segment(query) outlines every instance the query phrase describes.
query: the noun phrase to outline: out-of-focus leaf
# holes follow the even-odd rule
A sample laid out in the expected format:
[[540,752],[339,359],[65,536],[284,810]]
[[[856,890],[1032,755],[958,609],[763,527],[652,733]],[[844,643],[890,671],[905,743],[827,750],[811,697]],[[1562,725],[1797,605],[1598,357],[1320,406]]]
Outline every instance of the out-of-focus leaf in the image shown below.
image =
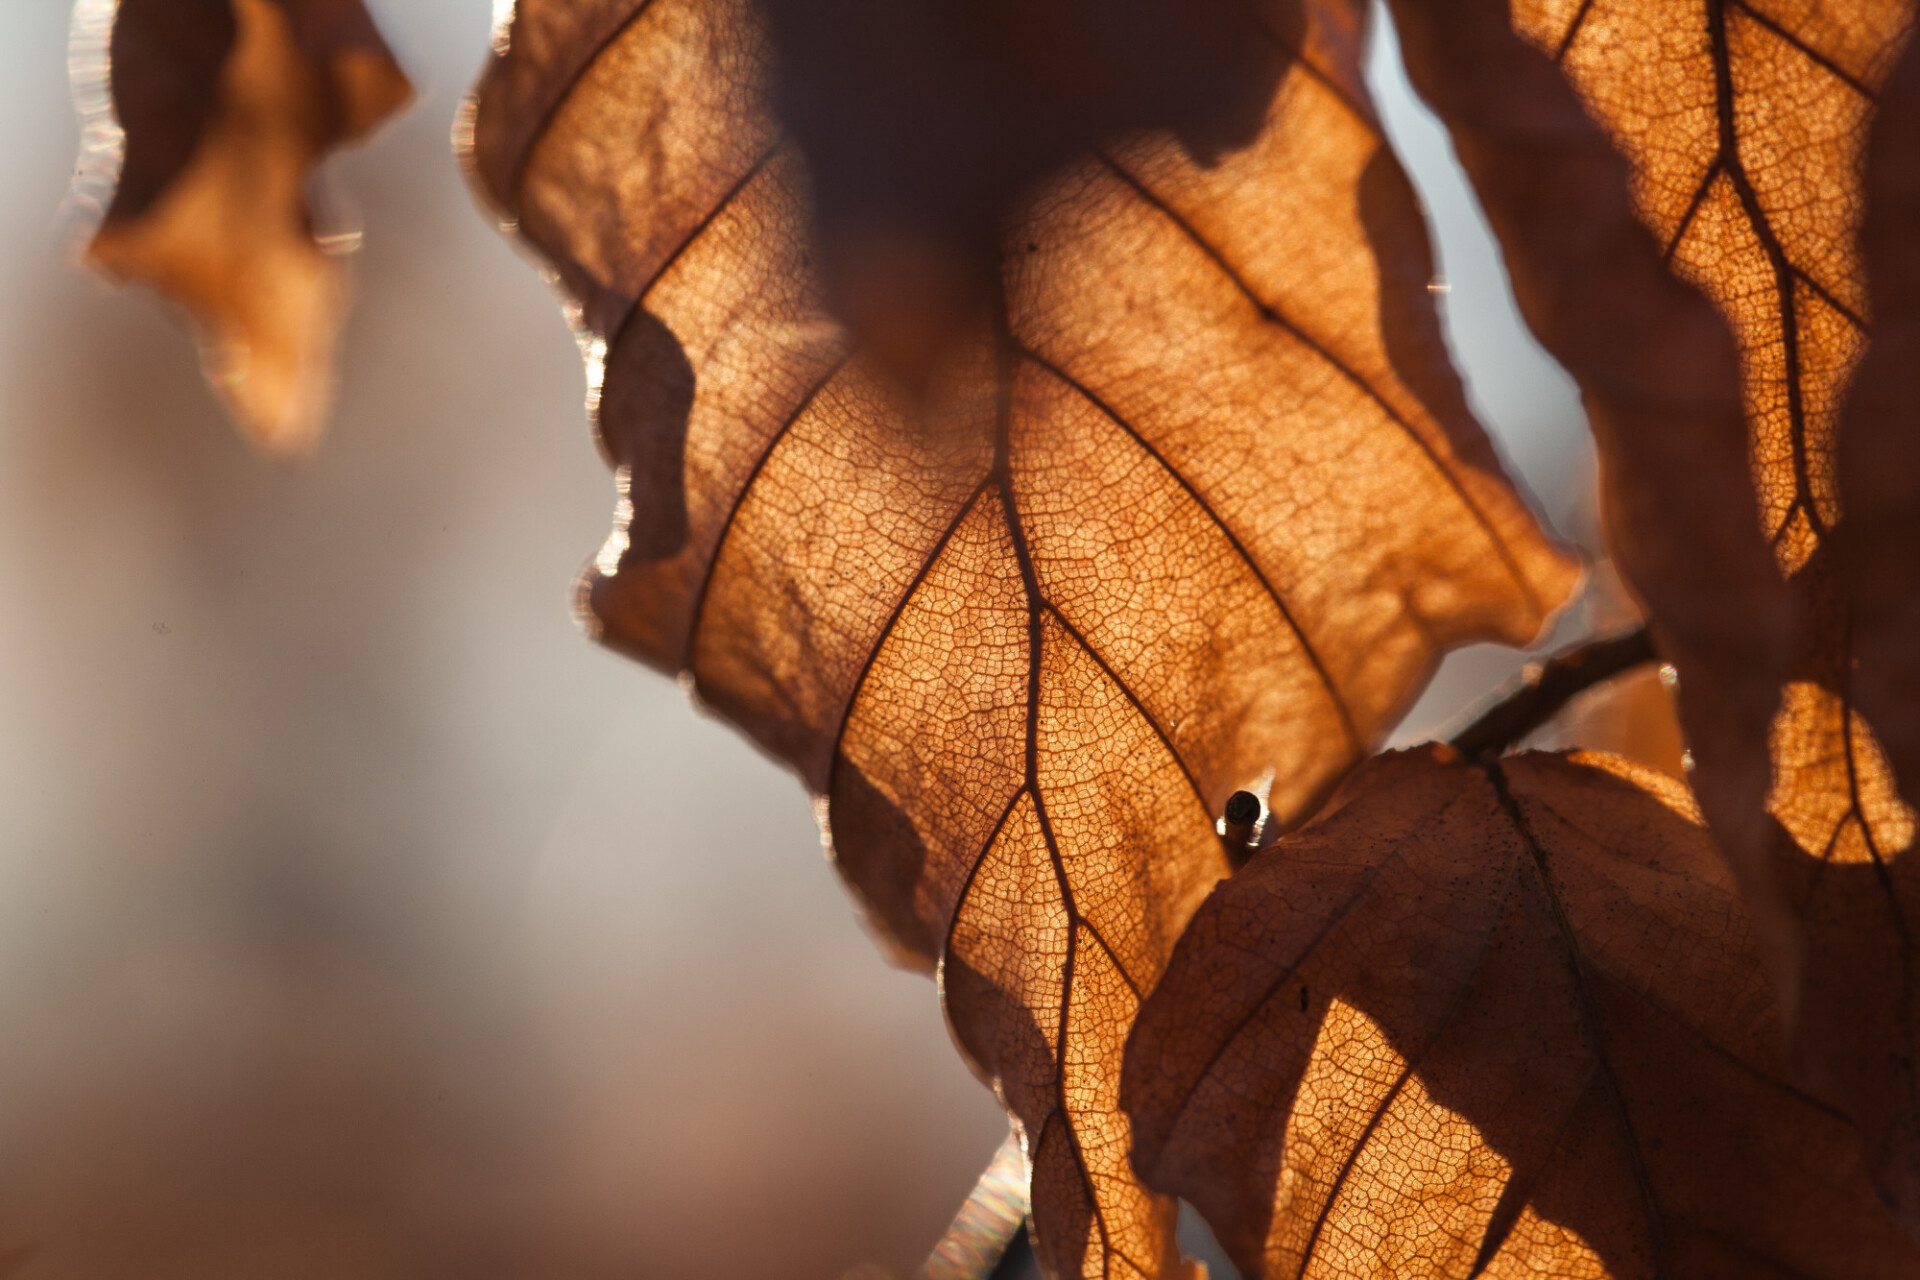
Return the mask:
[[1296,0],[1155,0],[1118,4],[1105,0],[765,0],[778,70],[776,103],[790,138],[807,160],[827,295],[864,349],[917,383],[970,314],[991,303],[1006,209],[1028,184],[1123,129],[1166,128],[1202,162],[1254,141],[1277,85],[1301,43],[1302,12]]
[[[1920,1234],[1920,1079],[1915,1068],[1920,1004],[1914,932],[1920,925],[1920,869],[1913,860],[1911,806],[1920,796],[1920,531],[1920,343],[1916,343],[1920,279],[1920,45],[1912,42],[1886,82],[1865,169],[1866,210],[1860,245],[1872,309],[1871,342],[1844,408],[1840,451],[1844,520],[1835,533],[1847,592],[1854,669],[1841,687],[1860,711],[1843,723],[1840,743],[1827,742],[1831,769],[1846,769],[1845,801],[1827,800],[1829,812],[1844,814],[1835,852],[1851,856],[1847,866],[1794,858],[1809,914],[1809,994],[1800,1039],[1801,1055],[1821,1086],[1847,1101],[1865,1126],[1883,1187],[1912,1233]],[[1865,725],[1874,725],[1887,745],[1882,759]],[[1890,760],[1906,803],[1894,794]]]
[[938,965],[955,1035],[1024,1127],[1038,1254],[1057,1277],[1177,1274],[1173,1205],[1136,1185],[1116,1096],[1122,1039],[1189,914],[1228,865],[1213,823],[1236,788],[1264,793],[1281,825],[1300,821],[1394,722],[1446,647],[1475,638],[1526,641],[1571,587],[1574,568],[1545,542],[1507,484],[1448,367],[1427,290],[1432,265],[1410,187],[1384,146],[1358,74],[1358,8],[1235,5],[1247,41],[1301,40],[1247,147],[1196,157],[1174,129],[1131,131],[1074,156],[1002,210],[984,303],[960,308],[922,367],[851,340],[826,312],[801,154],[770,114],[774,55],[757,10],[739,0],[520,1],[471,118],[473,170],[499,211],[546,256],[577,303],[601,439],[621,485],[616,530],[583,580],[584,607],[606,642],[685,679],[817,792],[839,868],[903,958]]
[[1794,985],[1796,940],[1790,909],[1770,869],[1772,829],[1763,810],[1771,772],[1766,739],[1791,655],[1793,604],[1762,538],[1751,479],[1736,348],[1709,301],[1674,279],[1631,200],[1629,169],[1550,58],[1520,39],[1499,0],[1391,0],[1410,79],[1444,121],[1503,248],[1519,306],[1533,330],[1580,384],[1602,461],[1602,499],[1607,537],[1622,576],[1640,598],[1663,653],[1679,673],[1679,712],[1695,762],[1692,780],[1717,839],[1735,868],[1785,988]]
[[1920,805],[1920,599],[1920,41],[1911,41],[1899,64],[1885,83],[1865,172],[1865,213],[1860,242],[1872,317],[1871,344],[1848,396],[1840,445],[1842,492],[1846,514],[1841,554],[1853,613],[1856,705],[1878,729],[1909,805]]
[[332,149],[361,138],[411,97],[410,86],[358,0],[118,0],[110,27],[99,19],[97,35],[106,47],[76,61],[77,68],[107,66],[106,83],[84,91],[105,95],[117,128],[100,155],[83,157],[82,182],[99,166],[119,163],[118,183],[86,250],[86,262],[113,279],[147,284],[183,308],[197,331],[209,380],[249,438],[272,452],[297,455],[312,449],[330,411],[336,345],[347,298],[342,266],[316,238],[307,193],[314,169]]
[[1524,36],[1553,56],[1633,161],[1635,204],[1677,271],[1707,292],[1731,322],[1740,344],[1755,477],[1765,531],[1800,604],[1800,649],[1771,736],[1777,777],[1768,805],[1805,854],[1825,860],[1866,861],[1898,852],[1896,831],[1911,821],[1863,792],[1888,789],[1873,739],[1849,697],[1849,620],[1832,572],[1829,538],[1839,517],[1835,454],[1841,397],[1865,344],[1866,281],[1854,241],[1864,203],[1857,176],[1879,85],[1913,19],[1911,0],[1848,0],[1840,4],[1703,2],[1672,11],[1624,0],[1598,0],[1576,8],[1529,0],[1514,11]]
[[[1676,273],[1700,287],[1728,320],[1739,343],[1751,468],[1764,532],[1791,593],[1798,642],[1765,737],[1754,734],[1751,714],[1741,721],[1745,743],[1769,746],[1773,777],[1763,810],[1744,786],[1731,824],[1716,768],[1720,750],[1703,734],[1726,725],[1725,717],[1686,719],[1702,801],[1763,923],[1784,912],[1780,929],[1769,928],[1802,1058],[1820,1090],[1842,1099],[1864,1127],[1880,1187],[1920,1235],[1920,1084],[1915,1077],[1911,895],[1887,869],[1912,843],[1913,814],[1899,799],[1874,730],[1853,699],[1854,623],[1835,567],[1833,534],[1840,519],[1836,451],[1842,398],[1867,340],[1868,282],[1855,240],[1864,205],[1860,174],[1878,92],[1914,18],[1912,0],[1700,0],[1669,6],[1628,0],[1525,0],[1512,6],[1516,31],[1559,67],[1631,162],[1633,206]],[[1716,667],[1679,663],[1683,712],[1696,690],[1737,682],[1748,691],[1767,668],[1755,655],[1724,649]],[[1715,601],[1722,625],[1768,627],[1773,614],[1740,597]],[[1716,573],[1725,559],[1710,546],[1668,541],[1668,559]],[[1674,505],[1748,518],[1723,497],[1703,491],[1668,495]],[[1673,610],[1637,578],[1658,624]],[[1913,647],[1911,629],[1890,644]],[[1912,165],[1904,151],[1888,163]]]
[[1849,1280],[1916,1275],[1920,1254],[1884,1214],[1863,1169],[1853,1126],[1789,1084],[1772,993],[1733,886],[1678,781],[1610,757],[1525,754],[1477,768],[1441,746],[1378,758],[1353,776],[1320,820],[1260,855],[1202,906],[1139,1017],[1128,1047],[1122,1099],[1136,1126],[1136,1164],[1149,1186],[1193,1200],[1247,1277],[1321,1278],[1775,1276]]

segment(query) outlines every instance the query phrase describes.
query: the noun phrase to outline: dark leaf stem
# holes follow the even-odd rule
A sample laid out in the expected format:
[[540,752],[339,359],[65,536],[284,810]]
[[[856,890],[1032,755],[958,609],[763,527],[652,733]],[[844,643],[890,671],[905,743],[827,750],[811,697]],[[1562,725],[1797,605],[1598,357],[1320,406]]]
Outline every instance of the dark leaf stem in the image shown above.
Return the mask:
[[1469,759],[1494,757],[1547,723],[1581,692],[1646,662],[1656,660],[1657,655],[1645,626],[1624,634],[1587,642],[1565,651],[1532,668],[1520,687],[1500,700],[1452,739],[1452,745]]

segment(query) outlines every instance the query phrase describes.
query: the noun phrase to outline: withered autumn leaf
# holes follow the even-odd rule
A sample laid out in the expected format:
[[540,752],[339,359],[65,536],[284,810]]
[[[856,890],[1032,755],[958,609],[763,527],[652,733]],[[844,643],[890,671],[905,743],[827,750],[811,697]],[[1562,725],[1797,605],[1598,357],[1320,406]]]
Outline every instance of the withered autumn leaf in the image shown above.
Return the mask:
[[1148,1185],[1193,1201],[1247,1277],[1317,1278],[1771,1276],[1858,1280],[1916,1275],[1920,1253],[1885,1215],[1864,1172],[1853,1126],[1789,1084],[1771,988],[1733,886],[1678,781],[1609,757],[1526,754],[1479,766],[1438,745],[1375,759],[1354,775],[1316,823],[1262,853],[1202,906],[1141,1013],[1128,1048],[1122,1098],[1135,1123],[1136,1163]]
[[1849,393],[1840,440],[1841,491],[1846,513],[1841,540],[1854,633],[1856,703],[1879,731],[1908,804],[1920,804],[1920,616],[1920,158],[1920,42],[1912,41],[1884,86],[1864,174],[1865,213],[1861,234],[1861,253],[1871,307],[1871,344]]
[[[1913,840],[1913,814],[1900,802],[1874,730],[1852,699],[1853,621],[1834,563],[1834,532],[1841,519],[1835,457],[1842,397],[1867,340],[1868,285],[1855,240],[1864,205],[1860,174],[1879,89],[1914,20],[1910,0],[1843,0],[1825,5],[1782,0],[1711,0],[1656,6],[1631,0],[1527,1],[1513,5],[1514,30],[1561,70],[1631,162],[1633,206],[1675,272],[1701,289],[1727,319],[1739,343],[1751,471],[1763,529],[1792,598],[1796,644],[1790,667],[1774,673],[1780,706],[1762,737],[1753,718],[1768,670],[1757,648],[1720,647],[1713,662],[1681,663],[1682,708],[1699,687],[1721,706],[1688,719],[1702,801],[1776,952],[1802,1061],[1819,1090],[1844,1101],[1863,1126],[1879,1184],[1913,1232],[1920,1235],[1920,1082],[1915,1079],[1910,895],[1887,869]],[[1721,625],[1770,627],[1773,613],[1755,582],[1747,596],[1716,601]],[[1718,574],[1729,561],[1723,548],[1666,539],[1665,560]],[[1743,523],[1750,514],[1727,494],[1668,492],[1665,501]],[[1772,780],[1763,808],[1752,801],[1753,762],[1741,758],[1740,743],[1769,746]],[[1656,625],[1703,603],[1697,592],[1662,599],[1640,578]],[[1717,760],[1740,759],[1743,782],[1733,814]],[[1709,733],[1726,737],[1738,708],[1739,740],[1725,753]],[[1681,438],[1709,428],[1683,422],[1665,428]],[[1564,250],[1544,270],[1579,270]],[[1616,520],[1613,534],[1627,545],[1637,532]],[[1672,519],[1649,509],[1642,529]],[[1716,696],[1737,684],[1738,703]]]
[[1445,123],[1500,242],[1520,309],[1535,333],[1579,383],[1601,457],[1605,533],[1623,577],[1640,598],[1664,654],[1680,673],[1679,710],[1695,762],[1692,781],[1718,840],[1736,869],[1784,988],[1794,982],[1796,937],[1785,895],[1771,873],[1772,832],[1763,811],[1771,769],[1765,743],[1793,644],[1793,604],[1761,537],[1749,463],[1736,348],[1708,300],[1674,279],[1631,200],[1629,169],[1549,57],[1518,37],[1500,0],[1391,0],[1409,78]]
[[83,61],[108,68],[104,92],[120,136],[104,155],[83,157],[81,183],[94,182],[93,166],[119,164],[117,183],[84,255],[89,265],[116,280],[147,284],[184,309],[197,332],[208,378],[246,435],[271,452],[299,456],[315,445],[331,407],[336,344],[347,300],[342,265],[316,241],[307,194],[314,169],[334,148],[361,139],[410,98],[411,87],[358,0],[120,0],[96,33],[105,46]]
[[[1920,388],[1913,362],[1915,236],[1919,236],[1920,44],[1912,43],[1886,82],[1864,173],[1866,208],[1861,247],[1872,306],[1871,341],[1844,410],[1840,451],[1845,518],[1837,530],[1855,667],[1843,689],[1882,735],[1908,804],[1920,797],[1920,756],[1915,753],[1914,652],[1920,614],[1916,474]],[[1808,1070],[1824,1089],[1845,1100],[1863,1124],[1884,1192],[1898,1208],[1910,1232],[1920,1235],[1920,1080],[1915,1069],[1920,1007],[1913,934],[1920,921],[1920,871],[1912,859],[1910,813],[1893,794],[1885,762],[1850,734],[1861,721],[1850,717],[1836,753],[1848,771],[1848,796],[1857,814],[1846,866],[1793,856],[1787,866],[1808,907],[1809,993],[1799,1046]]]
[[807,161],[815,241],[823,247],[823,283],[830,302],[865,351],[917,384],[972,311],[992,303],[1005,211],[1030,184],[1100,141],[1132,128],[1171,130],[1188,154],[1204,161],[1252,142],[1302,34],[1299,4],[1234,0],[1055,0],[953,4],[945,0],[764,0],[776,64],[775,105],[787,135]]
[[1855,242],[1863,205],[1858,177],[1879,83],[1901,47],[1913,16],[1911,0],[1851,0],[1838,4],[1705,2],[1675,14],[1615,0],[1571,8],[1532,0],[1515,8],[1516,27],[1556,60],[1633,160],[1635,203],[1678,273],[1700,286],[1730,320],[1742,349],[1744,392],[1763,527],[1799,602],[1800,647],[1771,736],[1777,778],[1768,805],[1805,853],[1822,860],[1867,861],[1896,853],[1910,820],[1888,806],[1888,781],[1871,734],[1849,698],[1850,627],[1833,572],[1829,539],[1839,516],[1835,454],[1841,397],[1866,342],[1867,286]]
[[901,362],[853,343],[824,308],[803,157],[770,114],[773,54],[758,11],[743,0],[520,1],[474,104],[471,162],[484,192],[546,257],[577,303],[601,439],[621,484],[616,530],[583,581],[584,602],[605,641],[687,681],[820,794],[838,865],[882,932],[907,958],[938,965],[955,1035],[1025,1129],[1038,1253],[1055,1276],[1176,1275],[1172,1203],[1137,1186],[1116,1096],[1122,1039],[1192,909],[1228,865],[1212,824],[1234,789],[1263,790],[1279,825],[1300,821],[1389,728],[1446,647],[1478,638],[1526,642],[1572,586],[1574,567],[1545,542],[1504,479],[1447,363],[1427,290],[1432,264],[1411,190],[1384,145],[1358,73],[1359,6],[1239,5],[1247,41],[1301,40],[1247,147],[1196,158],[1170,130],[1133,131],[1054,169],[998,215],[992,285],[941,340],[912,389],[889,376]]

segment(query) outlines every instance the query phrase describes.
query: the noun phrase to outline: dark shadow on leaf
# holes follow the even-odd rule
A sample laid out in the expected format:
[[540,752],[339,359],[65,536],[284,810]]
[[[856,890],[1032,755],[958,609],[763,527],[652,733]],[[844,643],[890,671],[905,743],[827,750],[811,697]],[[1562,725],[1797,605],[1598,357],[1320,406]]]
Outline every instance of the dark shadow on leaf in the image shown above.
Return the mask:
[[111,86],[116,115],[125,129],[125,152],[120,179],[107,217],[132,219],[147,210],[193,153],[216,107],[221,70],[236,38],[236,21],[227,0],[120,0],[111,39]]
[[1061,163],[1125,130],[1170,128],[1202,162],[1252,142],[1304,26],[1297,2],[1255,3],[1245,0],[1004,0],[768,0],[766,5],[781,70],[776,104],[786,127],[808,157],[822,221],[830,230],[854,218],[882,217],[940,229],[964,241],[990,235],[1017,192]]
[[[1076,1166],[1067,1116],[1057,1109],[1058,1087],[1051,1071],[1042,1079],[1023,1079],[1016,1073],[1028,1064],[1047,1063],[1054,1057],[1024,998],[1008,991],[948,953],[942,972],[944,998],[950,1025],[992,1028],[990,1035],[975,1038],[976,1056],[969,1063],[981,1077],[995,1084],[1009,1109],[1016,1116],[1047,1116],[1039,1131],[1028,1131],[1027,1142],[1033,1169],[1034,1230],[1056,1265],[1080,1260],[1093,1225],[1093,1207],[1079,1190],[1084,1180]],[[1062,1274],[1076,1274],[1076,1267],[1062,1267]]]
[[849,891],[857,897],[872,923],[882,931],[897,963],[930,971],[939,953],[941,937],[916,908],[916,887],[923,876],[928,850],[908,817],[873,785],[857,765],[843,759],[835,771],[832,799],[834,857]]
[[682,550],[689,535],[685,486],[685,444],[695,390],[695,374],[678,339],[664,323],[647,311],[637,309],[616,337],[606,361],[599,416],[601,438],[608,457],[628,470],[631,516],[625,557],[644,562],[668,558]]

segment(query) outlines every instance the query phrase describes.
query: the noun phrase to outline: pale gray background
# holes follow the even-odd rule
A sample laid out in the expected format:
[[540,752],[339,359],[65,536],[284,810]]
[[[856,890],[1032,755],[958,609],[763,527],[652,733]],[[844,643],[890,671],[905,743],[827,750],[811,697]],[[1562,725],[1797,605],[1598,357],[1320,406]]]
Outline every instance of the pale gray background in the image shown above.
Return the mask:
[[[424,93],[409,115],[339,169],[367,227],[338,421],[311,465],[276,466],[242,446],[200,384],[187,341],[147,296],[113,294],[67,268],[53,226],[75,152],[62,0],[0,0],[0,1247],[36,1246],[23,1278],[146,1276],[884,1277],[905,1275],[936,1236],[1005,1131],[997,1106],[952,1053],[930,983],[883,966],[824,861],[800,787],[657,677],[582,641],[567,611],[569,578],[605,535],[614,491],[583,425],[581,363],[546,286],[475,213],[448,154],[449,121],[487,48],[487,0],[376,0],[372,6]],[[1521,333],[1493,254],[1438,133],[1389,76],[1381,98],[1439,226],[1453,332],[1480,406],[1563,527],[1582,529],[1589,462],[1569,384]],[[1512,669],[1509,654],[1466,654],[1409,720],[1422,737]]]

